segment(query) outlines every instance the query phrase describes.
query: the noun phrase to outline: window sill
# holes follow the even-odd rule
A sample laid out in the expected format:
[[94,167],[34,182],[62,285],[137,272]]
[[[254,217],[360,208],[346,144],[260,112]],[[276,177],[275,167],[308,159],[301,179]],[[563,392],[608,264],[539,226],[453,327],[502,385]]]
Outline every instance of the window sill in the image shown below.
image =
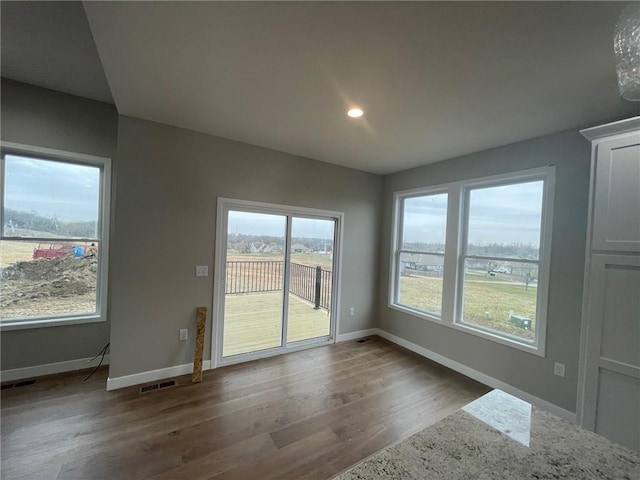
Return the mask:
[[397,304],[390,303],[388,307],[406,313],[418,318],[427,320],[431,321],[435,323],[442,324],[444,323],[441,318],[423,311],[422,311],[405,306]]
[[74,325],[94,323],[105,322],[106,318],[100,315],[88,315],[84,316],[56,317],[29,320],[8,320],[0,322],[0,331],[6,331],[30,329],[50,327]]
[[541,345],[529,344],[513,339],[467,324],[450,322],[423,312],[399,305],[390,303],[387,307],[405,313],[417,318],[427,320],[442,326],[450,328],[488,340],[544,358],[546,356],[544,346]]
[[447,323],[446,325],[457,330],[464,332],[519,350],[545,358],[545,353],[544,348],[539,345],[525,343],[490,331],[467,324],[459,323]]

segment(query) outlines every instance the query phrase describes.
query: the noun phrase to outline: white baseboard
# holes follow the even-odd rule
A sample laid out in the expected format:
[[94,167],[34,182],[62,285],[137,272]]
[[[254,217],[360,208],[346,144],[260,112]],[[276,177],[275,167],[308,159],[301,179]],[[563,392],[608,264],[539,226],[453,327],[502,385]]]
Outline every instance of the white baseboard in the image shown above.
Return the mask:
[[[185,364],[172,367],[149,371],[113,378],[109,377],[107,380],[107,390],[109,391],[159,380],[192,373],[193,364]],[[337,336],[336,341],[341,342],[357,339],[377,334],[379,329],[373,328],[344,334]],[[203,362],[203,371],[212,368],[212,363],[209,359]]]
[[577,414],[569,411],[547,401],[534,396],[503,382],[432,351],[380,329],[375,329],[377,335],[405,348],[458,372],[466,376],[495,389],[499,389],[556,415],[575,424],[577,421]]
[[[98,365],[100,358],[96,358],[93,362],[89,361],[93,358],[85,358],[68,361],[47,364],[0,371],[0,378],[2,382],[6,382],[60,373],[91,368]],[[104,358],[102,365],[109,365],[110,356],[107,353]]]
[[[191,363],[149,371],[113,378],[109,377],[107,380],[107,389],[108,391],[155,381],[178,376],[190,374],[193,372],[193,364]],[[203,370],[209,370],[211,367],[211,360],[203,360]]]
[[[192,373],[193,364],[185,364],[172,367],[149,371],[113,378],[109,377],[107,380],[107,389],[108,391],[146,383],[168,378]],[[376,328],[369,329],[346,333],[337,336],[336,341],[341,342],[358,339],[369,336],[378,334],[379,330]],[[210,360],[203,361],[203,370],[207,370],[213,367]]]
[[362,330],[337,335],[336,342],[341,342],[359,339],[365,337],[379,334],[379,329],[375,328],[368,329]]

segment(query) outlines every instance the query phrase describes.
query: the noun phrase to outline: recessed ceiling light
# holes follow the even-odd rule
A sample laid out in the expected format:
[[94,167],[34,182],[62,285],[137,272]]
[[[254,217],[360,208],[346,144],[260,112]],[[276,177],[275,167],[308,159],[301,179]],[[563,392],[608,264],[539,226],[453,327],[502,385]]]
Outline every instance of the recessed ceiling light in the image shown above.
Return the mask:
[[355,107],[348,109],[347,115],[352,118],[358,118],[363,116],[364,112],[361,108]]

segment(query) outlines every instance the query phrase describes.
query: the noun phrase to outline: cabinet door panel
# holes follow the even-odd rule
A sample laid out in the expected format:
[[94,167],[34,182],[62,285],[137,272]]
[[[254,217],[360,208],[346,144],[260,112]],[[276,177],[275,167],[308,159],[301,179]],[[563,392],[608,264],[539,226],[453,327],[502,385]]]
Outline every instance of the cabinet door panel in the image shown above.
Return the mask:
[[588,324],[589,341],[587,346],[585,403],[582,422],[584,426],[612,440],[637,451],[640,446],[637,435],[640,430],[639,410],[640,399],[640,302],[638,293],[640,289],[640,256],[595,254],[592,258],[590,269]]
[[601,350],[601,357],[636,367],[640,367],[640,266],[626,265],[608,263],[596,275],[604,275],[602,292],[598,292],[602,300],[600,313],[602,321],[601,329],[602,333]]
[[600,372],[597,405],[597,418],[595,432],[619,444],[638,452],[640,448],[640,394],[640,379],[604,369]]
[[633,132],[626,135],[600,142],[597,150],[593,227],[593,250],[640,252],[640,133]]

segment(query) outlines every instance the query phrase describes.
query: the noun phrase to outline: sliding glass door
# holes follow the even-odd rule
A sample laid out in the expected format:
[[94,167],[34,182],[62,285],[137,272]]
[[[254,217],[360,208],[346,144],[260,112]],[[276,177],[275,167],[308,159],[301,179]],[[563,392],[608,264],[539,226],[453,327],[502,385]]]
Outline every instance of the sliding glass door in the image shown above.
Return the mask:
[[290,349],[332,341],[334,336],[334,296],[338,247],[337,242],[341,214],[221,199],[219,207],[217,273],[215,302],[217,306],[216,355],[218,364],[232,363],[282,353]]
[[238,211],[229,211],[226,256],[223,356],[227,357],[274,348],[282,346],[283,318],[284,267],[287,221],[286,216]]
[[288,316],[287,343],[304,342],[312,339],[330,336],[330,321],[333,275],[333,242],[335,227],[335,220],[291,217],[291,241],[289,269],[288,308]]

